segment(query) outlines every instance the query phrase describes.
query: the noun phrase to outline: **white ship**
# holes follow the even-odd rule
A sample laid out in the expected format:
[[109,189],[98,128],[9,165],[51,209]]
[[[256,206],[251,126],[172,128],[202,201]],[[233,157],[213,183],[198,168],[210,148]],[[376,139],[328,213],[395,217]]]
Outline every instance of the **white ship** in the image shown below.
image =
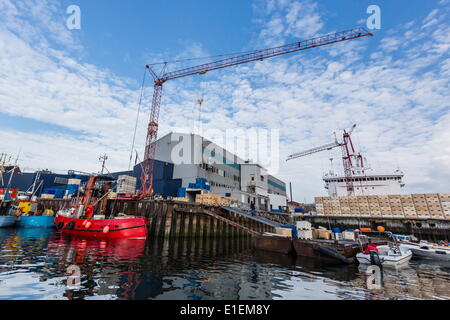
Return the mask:
[[336,135],[334,142],[297,153],[288,156],[287,160],[290,160],[323,151],[330,150],[337,147],[341,147],[344,174],[335,174],[332,169],[323,176],[325,187],[328,191],[329,196],[356,196],[377,195],[402,194],[404,185],[403,181],[404,173],[398,169],[391,173],[380,173],[375,172],[367,165],[367,161],[361,154],[356,152],[355,148],[351,139],[351,135],[356,125],[353,125],[349,131],[344,130],[342,141],[338,141]]
[[[397,194],[402,194],[405,185],[403,181],[404,173],[398,169],[391,173],[378,173],[368,167],[355,166],[350,168],[352,172],[350,179],[353,186],[353,195],[356,196],[378,195]],[[346,179],[345,175],[335,173],[331,170],[323,175],[323,180],[329,196],[347,196],[348,194]]]

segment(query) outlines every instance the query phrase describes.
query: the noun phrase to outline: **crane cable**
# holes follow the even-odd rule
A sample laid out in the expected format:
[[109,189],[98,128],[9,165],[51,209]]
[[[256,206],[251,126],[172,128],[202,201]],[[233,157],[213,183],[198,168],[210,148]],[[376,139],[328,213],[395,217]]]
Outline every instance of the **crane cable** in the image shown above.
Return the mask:
[[139,116],[141,108],[143,93],[145,82],[147,70],[145,68],[144,71],[143,80],[142,82],[140,96],[138,108],[135,125],[132,143],[130,157],[129,162],[128,171],[130,171],[132,157],[133,155],[135,141],[138,123]]
[[248,54],[254,52],[254,50],[250,50],[252,51],[235,52],[226,54],[222,54],[210,56],[201,57],[189,58],[176,60],[160,62],[150,63],[147,65],[158,65],[172,63],[177,63],[181,62],[197,60],[206,59],[216,58],[220,57],[224,57],[232,55],[239,55]]

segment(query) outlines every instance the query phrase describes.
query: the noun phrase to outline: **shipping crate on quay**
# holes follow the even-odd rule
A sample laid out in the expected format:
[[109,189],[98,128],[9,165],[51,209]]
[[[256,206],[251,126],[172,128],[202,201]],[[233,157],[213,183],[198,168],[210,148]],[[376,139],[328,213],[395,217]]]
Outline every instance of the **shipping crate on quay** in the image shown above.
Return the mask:
[[442,194],[413,194],[391,195],[352,196],[328,197],[315,197],[317,215],[344,216],[377,217],[404,218],[421,218],[450,219],[450,193]]

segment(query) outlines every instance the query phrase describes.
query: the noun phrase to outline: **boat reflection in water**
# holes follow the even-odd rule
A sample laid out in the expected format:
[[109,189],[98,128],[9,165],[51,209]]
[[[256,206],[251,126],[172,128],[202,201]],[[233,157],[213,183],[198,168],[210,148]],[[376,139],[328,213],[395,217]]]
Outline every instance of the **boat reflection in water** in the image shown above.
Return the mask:
[[[394,299],[417,298],[431,299],[450,297],[450,270],[448,266],[427,264],[421,261],[411,261],[409,267],[399,271],[383,269],[382,289],[374,290],[367,287],[367,278],[364,270],[355,265],[331,265],[317,259],[302,257],[293,258],[287,255],[253,250],[250,237],[212,239],[212,238],[197,239],[189,238],[159,240],[150,238],[146,240],[116,239],[83,239],[63,235],[50,229],[0,229],[0,299],[189,299],[230,299]],[[78,271],[71,279],[76,281],[68,282],[69,271]]]

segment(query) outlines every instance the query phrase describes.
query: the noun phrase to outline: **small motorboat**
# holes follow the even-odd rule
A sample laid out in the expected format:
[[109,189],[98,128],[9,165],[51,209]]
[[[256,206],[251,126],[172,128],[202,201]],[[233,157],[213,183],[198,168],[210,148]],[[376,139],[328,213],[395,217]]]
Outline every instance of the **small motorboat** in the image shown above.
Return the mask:
[[17,219],[17,225],[18,227],[39,228],[52,228],[56,225],[54,225],[54,221],[55,217],[53,216],[19,216]]
[[11,227],[15,225],[16,221],[16,216],[10,214],[11,210],[11,207],[13,202],[9,200],[8,201],[0,200],[0,227]]
[[414,257],[427,258],[427,259],[440,260],[450,261],[450,248],[449,246],[434,244],[436,243],[430,243],[423,240],[417,243],[413,242],[402,242],[402,246],[406,247],[412,251]]
[[105,176],[99,175],[90,177],[83,195],[75,198],[75,201],[70,209],[63,210],[59,210],[54,220],[55,227],[63,234],[73,235],[81,237],[90,237],[112,239],[146,239],[148,230],[146,218],[125,215],[121,215],[116,217],[109,217],[105,216],[107,196],[109,194],[111,183],[116,179]]
[[412,251],[408,248],[402,245],[392,244],[376,246],[369,244],[363,252],[359,252],[356,256],[357,259],[360,264],[380,264],[384,267],[388,267],[399,268],[408,265],[410,260],[412,256]]
[[10,227],[14,226],[14,225],[16,221],[16,217],[14,216],[4,215],[6,216],[0,216],[0,227]]

